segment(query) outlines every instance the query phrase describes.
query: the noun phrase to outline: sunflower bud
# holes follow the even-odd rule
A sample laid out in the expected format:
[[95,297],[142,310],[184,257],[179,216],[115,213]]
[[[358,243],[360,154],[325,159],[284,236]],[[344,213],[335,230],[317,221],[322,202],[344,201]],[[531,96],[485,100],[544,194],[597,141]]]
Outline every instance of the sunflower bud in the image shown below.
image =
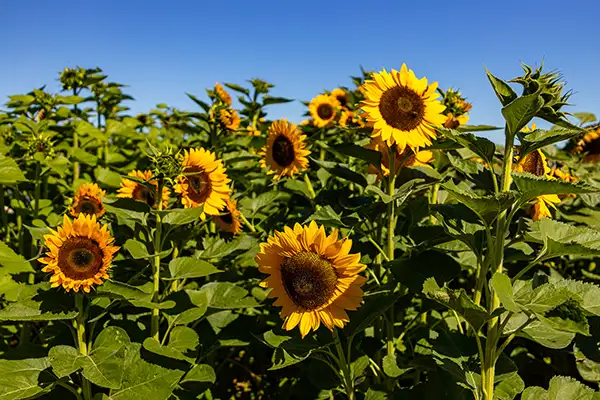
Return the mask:
[[527,65],[523,64],[523,68],[526,73],[521,77],[509,81],[521,84],[524,88],[523,95],[528,95],[538,93],[543,101],[543,105],[535,116],[555,124],[565,120],[568,114],[561,111],[562,107],[568,104],[568,100],[572,93],[572,91],[563,92],[566,84],[562,79],[562,75],[557,72],[542,73],[542,66],[538,67],[535,71]]
[[447,128],[456,129],[461,125],[465,125],[468,121],[469,117],[466,113],[472,108],[472,104],[467,102],[465,97],[462,96],[460,92],[450,88],[445,92],[441,89],[438,88],[438,92],[443,96],[442,104],[447,108],[443,111],[447,118],[443,125]]
[[161,151],[156,151],[155,154],[150,156],[153,166],[153,177],[173,179],[181,173],[181,164],[179,160],[176,155],[170,147],[166,149]]
[[27,156],[33,158],[36,153],[42,153],[47,159],[55,157],[55,151],[53,147],[53,142],[49,139],[51,138],[43,133],[42,134],[33,136],[28,140],[27,147]]

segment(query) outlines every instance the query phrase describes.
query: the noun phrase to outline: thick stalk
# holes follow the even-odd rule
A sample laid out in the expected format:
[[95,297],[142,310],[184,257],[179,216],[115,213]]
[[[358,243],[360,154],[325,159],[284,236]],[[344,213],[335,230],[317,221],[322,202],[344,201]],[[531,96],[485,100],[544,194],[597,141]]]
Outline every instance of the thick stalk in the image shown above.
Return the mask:
[[34,214],[33,219],[37,219],[39,212],[39,202],[41,194],[41,183],[40,179],[41,171],[41,165],[39,161],[37,161],[36,164],[34,187]]
[[239,216],[242,221],[250,230],[253,233],[257,231],[253,224],[245,217],[241,211],[240,212]]
[[[387,243],[388,257],[390,261],[394,260],[395,250],[395,245],[394,241],[396,224],[395,217],[395,200],[393,200],[388,203],[387,215],[388,223],[388,239]],[[395,163],[396,159],[396,148],[389,148],[389,158],[390,170],[388,178],[388,195],[392,198],[395,193],[396,167]],[[387,334],[388,332],[387,353],[389,356],[393,356],[395,351],[394,338],[394,316],[395,314],[394,305],[391,305],[389,313]]]
[[320,131],[320,136],[321,146],[319,146],[320,148],[319,160],[323,161],[324,159],[325,161],[325,149],[322,145],[324,144],[324,131],[326,131],[322,128]]
[[[78,346],[79,351],[82,356],[88,356],[89,351],[85,335],[86,313],[84,302],[84,295],[78,292],[75,296],[75,300],[78,313],[75,322],[77,332]],[[91,400],[92,398],[91,384],[81,372],[81,376],[83,395],[84,400]]]
[[[431,206],[437,204],[440,185],[440,183],[436,183],[432,188],[430,202]],[[430,221],[432,224],[436,224],[437,222],[436,218],[432,215],[430,215]]]
[[5,239],[6,243],[9,243],[10,239],[8,221],[8,214],[6,210],[5,209],[5,200],[4,187],[1,183],[0,186],[0,214],[2,217],[2,226],[4,227],[5,231]]
[[[156,217],[156,228],[154,236],[154,249],[155,253],[153,267],[153,296],[152,301],[157,304],[159,300],[160,280],[160,265],[161,261],[160,256],[161,249],[162,221],[162,217],[159,212]],[[157,307],[152,309],[151,328],[151,336],[160,342],[159,335],[159,308]],[[162,211],[162,194],[164,182],[162,177],[158,180],[157,195],[157,210]]]
[[[80,171],[80,166],[79,162],[75,161],[74,160],[73,167],[73,180],[74,182],[78,180],[79,179]],[[79,139],[77,129],[76,127],[73,132],[73,149],[77,149],[79,146]],[[73,95],[76,96],[77,92],[76,88],[73,88]],[[77,105],[74,105],[74,110],[77,114],[77,109],[78,111]]]
[[340,339],[336,329],[334,329],[333,333],[335,345],[338,356],[339,366],[342,372],[343,382],[344,388],[349,400],[355,400],[354,387],[354,383],[350,366],[342,348]]
[[314,199],[317,197],[307,172],[305,175],[304,173],[304,182],[306,183],[309,194],[313,200]]
[[[488,322],[488,327],[484,363],[485,375],[483,378],[483,387],[486,400],[494,400],[494,395],[495,365],[497,357],[497,347],[498,341],[502,333],[500,330],[500,321],[499,317],[495,317]],[[507,219],[507,212],[503,211],[498,215],[495,242],[491,247],[494,262],[495,272],[501,273],[503,269],[504,241],[505,235],[510,223]],[[511,175],[513,160],[513,148],[514,136],[505,128],[505,144],[503,164],[502,183],[501,192],[509,192],[512,180]],[[500,301],[498,296],[493,290],[490,294],[490,301],[488,309],[491,315],[500,305]]]

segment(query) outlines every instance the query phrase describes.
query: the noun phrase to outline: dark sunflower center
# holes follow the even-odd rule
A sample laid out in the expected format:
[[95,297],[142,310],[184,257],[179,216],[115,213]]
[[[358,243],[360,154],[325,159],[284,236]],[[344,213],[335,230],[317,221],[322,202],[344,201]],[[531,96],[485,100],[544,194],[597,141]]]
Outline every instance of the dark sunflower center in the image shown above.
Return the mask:
[[230,211],[229,211],[226,206],[224,210],[222,210],[226,213],[219,215],[219,216],[221,220],[225,223],[229,225],[233,223],[233,218]]
[[538,176],[544,176],[544,165],[542,157],[538,151],[534,151],[534,152],[527,154],[522,164],[522,167],[524,171],[532,174]]
[[384,92],[380,100],[379,109],[384,120],[391,126],[403,131],[408,131],[417,127],[423,120],[425,112],[425,105],[422,99],[417,93],[410,89],[403,86],[396,86]]
[[184,171],[187,181],[189,189],[188,196],[194,201],[198,203],[203,203],[208,197],[210,193],[211,187],[209,178],[206,172],[202,168],[198,167],[187,167]]
[[589,155],[600,155],[600,139],[594,139],[590,142],[586,143],[585,144],[583,148],[583,152],[588,154]]
[[291,140],[284,135],[280,135],[275,139],[273,143],[272,150],[273,159],[282,167],[286,167],[292,164],[295,158],[294,146]]
[[101,268],[103,264],[103,254],[101,249],[95,240],[85,237],[71,237],[65,241],[59,250],[58,259],[58,266],[65,276],[74,279],[79,280],[92,278]]
[[333,265],[327,260],[312,252],[300,252],[292,257],[286,258],[280,267],[283,285],[287,293],[295,304],[307,310],[313,310],[322,306],[328,302],[334,294],[337,284],[337,276]]
[[337,100],[339,101],[342,106],[345,106],[347,104],[348,98],[347,100],[347,95],[343,94],[345,95],[340,95],[336,96]]
[[150,206],[150,207],[154,207],[156,200],[156,195],[150,190],[146,187],[140,184],[138,184],[134,190],[133,194],[133,198],[139,201],[144,202]]
[[317,108],[317,114],[321,119],[326,120],[330,119],[334,116],[334,111],[333,107],[329,104],[325,103],[326,104],[320,104]]
[[101,211],[101,206],[97,199],[90,197],[86,195],[79,201],[75,209],[80,213],[91,215],[95,215]]

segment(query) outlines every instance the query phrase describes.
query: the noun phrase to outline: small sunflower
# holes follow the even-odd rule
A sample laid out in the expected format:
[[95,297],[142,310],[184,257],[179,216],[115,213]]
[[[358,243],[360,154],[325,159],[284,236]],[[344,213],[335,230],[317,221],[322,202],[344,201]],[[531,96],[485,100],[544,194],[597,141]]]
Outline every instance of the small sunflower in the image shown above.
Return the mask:
[[105,196],[106,192],[100,188],[96,183],[85,183],[80,186],[75,194],[73,202],[69,210],[70,214],[74,217],[77,217],[81,214],[93,215],[99,218],[103,216],[106,211],[101,198]]
[[353,122],[354,114],[354,112],[349,110],[343,110],[341,114],[339,120],[339,125],[343,127],[347,127],[349,125]]
[[274,179],[276,180],[284,176],[292,176],[302,170],[308,169],[308,160],[306,157],[311,153],[306,148],[305,140],[306,136],[298,129],[297,125],[287,121],[286,118],[273,122],[269,128],[268,133],[267,143],[258,154],[263,157],[260,163],[261,167],[268,169],[267,175],[275,174]]
[[226,202],[230,197],[231,190],[228,185],[231,180],[227,177],[225,169],[221,160],[217,160],[215,154],[202,148],[186,150],[185,149],[182,162],[183,172],[178,178],[178,182],[174,188],[175,192],[182,195],[182,203],[185,208],[193,208],[203,206],[204,212],[201,217],[204,219],[206,214],[213,215],[219,215],[221,210],[228,204]]
[[362,103],[362,109],[365,113],[369,125],[373,127],[373,137],[379,136],[390,146],[396,142],[399,153],[404,151],[405,147],[417,148],[432,144],[431,140],[436,138],[435,126],[441,126],[447,118],[442,114],[445,108],[437,99],[439,95],[436,91],[437,82],[428,85],[427,78],[417,79],[413,71],[408,69],[404,63],[400,71],[393,70],[389,73],[385,70],[373,75],[373,79],[365,81],[364,90],[366,99]]
[[367,267],[360,263],[360,253],[350,253],[352,241],[348,239],[338,240],[338,231],[334,230],[328,237],[323,227],[312,221],[309,226],[295,225],[293,229],[285,227],[283,232],[277,232],[268,238],[266,243],[262,243],[256,259],[260,272],[271,275],[261,282],[261,287],[272,288],[268,296],[276,299],[273,305],[283,307],[279,315],[284,319],[283,328],[289,331],[298,326],[303,338],[312,330],[316,331],[322,323],[331,330],[335,327],[341,328],[350,320],[345,310],[356,310],[361,304],[363,293],[361,286],[368,280],[359,274]]
[[314,125],[319,128],[325,127],[332,123],[335,120],[338,110],[341,106],[338,100],[334,97],[322,94],[312,99],[309,105],[309,112],[313,120]]
[[[121,187],[118,191],[117,197],[122,198],[132,198],[138,201],[146,203],[152,208],[156,208],[157,206],[156,202],[158,197],[158,182],[152,179],[153,175],[151,170],[142,171],[134,170],[127,175],[146,182],[150,185],[155,186],[155,190],[150,190],[147,185],[142,184],[125,178],[122,179],[120,185]],[[170,195],[169,189],[163,186],[162,193],[162,210],[167,208]]]
[[218,83],[216,83],[215,87],[214,92],[220,101],[227,105],[231,105],[232,103],[232,99],[229,93]]
[[226,129],[234,131],[238,129],[240,124],[240,118],[236,110],[229,108],[219,110],[219,121]]
[[455,129],[462,125],[464,125],[468,122],[469,118],[470,117],[466,114],[460,115],[456,117],[451,113],[446,114],[446,120],[443,125],[447,128],[451,129]]
[[[553,178],[562,180],[566,182],[569,182],[574,183],[579,181],[579,178],[576,177],[567,172],[563,172],[560,168],[555,167],[550,170],[549,176]],[[559,194],[558,196],[561,200],[570,197],[574,198],[577,197],[576,194]]]
[[[395,168],[398,172],[402,167],[418,166],[431,167],[427,164],[434,160],[433,152],[426,150],[420,151],[408,148],[407,148],[401,153],[395,152]],[[380,137],[372,137],[370,143],[365,147],[372,150],[379,151],[382,157],[381,160],[381,171],[385,177],[390,175],[390,167],[389,148],[386,143],[382,141]],[[367,172],[373,174],[381,175],[376,166],[370,165]]]
[[242,233],[241,232],[240,211],[237,208],[237,201],[230,199],[226,200],[226,205],[219,215],[213,215],[213,218],[220,230],[231,233],[236,234]]
[[583,137],[576,143],[576,147],[574,148],[574,152],[578,154],[584,154],[583,162],[588,163],[596,163],[600,161],[600,125],[596,124],[589,128]]
[[50,277],[51,287],[61,286],[68,291],[72,289],[77,293],[80,288],[87,294],[93,284],[99,285],[103,283],[102,279],[109,279],[107,272],[110,268],[113,256],[120,247],[113,246],[114,239],[108,230],[108,225],[101,226],[96,220],[95,216],[86,215],[82,213],[73,222],[65,215],[63,225],[54,230],[50,229],[50,234],[44,235],[45,245],[49,251],[38,260],[44,265],[42,272],[50,272],[54,274]]
[[446,115],[446,120],[444,123],[445,128],[456,129],[461,125],[465,125],[469,119],[467,112],[472,108],[472,104],[467,102],[460,92],[450,88],[445,92],[439,88],[438,91],[442,94],[443,98],[442,103],[446,108],[444,112]]
[[255,125],[250,125],[244,130],[246,131],[242,132],[248,136],[261,136],[261,132],[260,127],[257,123],[255,127]]
[[[519,161],[516,167],[516,172],[527,172],[539,177],[544,177],[551,178],[550,172],[545,155],[538,148],[536,151],[529,153]],[[546,195],[538,196],[535,200],[532,211],[530,211],[533,220],[536,221],[545,218],[551,218],[552,216],[549,207],[556,208],[555,204],[561,203],[561,199],[555,194],[548,194]],[[535,123],[534,125],[532,130],[535,130]]]
[[335,88],[337,89],[332,90],[330,96],[335,97],[333,98],[337,99],[340,104],[341,107],[347,107],[349,102],[349,98],[348,94],[344,89],[340,88]]

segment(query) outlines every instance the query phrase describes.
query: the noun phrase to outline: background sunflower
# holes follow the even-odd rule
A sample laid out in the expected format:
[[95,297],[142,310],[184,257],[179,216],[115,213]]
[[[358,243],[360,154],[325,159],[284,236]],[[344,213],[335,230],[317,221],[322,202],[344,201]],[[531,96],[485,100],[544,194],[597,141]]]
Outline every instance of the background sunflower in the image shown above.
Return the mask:
[[320,128],[329,125],[334,121],[341,106],[339,101],[336,98],[329,95],[321,94],[312,99],[312,100],[309,104],[309,113],[313,120],[313,125]]
[[85,183],[80,186],[75,194],[72,205],[69,210],[70,214],[74,217],[77,217],[81,214],[93,215],[97,218],[101,217],[105,214],[106,210],[102,201],[102,197],[106,196],[106,192],[100,188],[96,183]]
[[296,125],[284,119],[273,122],[269,128],[268,133],[267,144],[263,147],[259,153],[262,157],[260,164],[262,168],[268,168],[267,174],[274,174],[274,179],[278,179],[284,176],[293,176],[308,167],[308,159],[306,158],[311,152],[306,149],[305,137]]
[[[147,184],[155,187],[155,189],[151,190],[146,185],[129,179],[123,178],[120,183],[121,187],[118,191],[117,197],[122,198],[132,198],[138,201],[146,203],[153,208],[157,208],[158,190],[158,182],[153,177],[152,171],[147,170],[143,171],[134,170],[129,173],[128,176],[136,178],[141,181],[147,182]],[[170,195],[170,190],[163,186],[161,200],[163,209],[167,208]]]

